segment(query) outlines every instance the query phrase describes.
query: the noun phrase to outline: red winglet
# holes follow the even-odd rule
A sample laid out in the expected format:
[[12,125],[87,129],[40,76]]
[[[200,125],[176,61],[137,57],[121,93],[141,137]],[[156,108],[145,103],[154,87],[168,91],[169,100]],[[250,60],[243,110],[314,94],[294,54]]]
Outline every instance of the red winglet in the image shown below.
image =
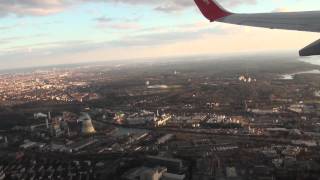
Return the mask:
[[231,15],[233,13],[231,13],[227,11],[223,8],[217,3],[216,4],[215,0],[194,0],[197,5],[204,16],[211,21],[211,22],[224,17]]

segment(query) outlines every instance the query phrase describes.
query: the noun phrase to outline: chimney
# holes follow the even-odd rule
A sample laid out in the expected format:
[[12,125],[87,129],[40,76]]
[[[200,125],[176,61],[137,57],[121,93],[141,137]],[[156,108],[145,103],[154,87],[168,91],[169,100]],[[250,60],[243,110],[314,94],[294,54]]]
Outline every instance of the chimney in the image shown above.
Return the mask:
[[49,129],[49,121],[47,117],[46,120],[46,128]]
[[51,112],[48,112],[48,118],[51,122]]

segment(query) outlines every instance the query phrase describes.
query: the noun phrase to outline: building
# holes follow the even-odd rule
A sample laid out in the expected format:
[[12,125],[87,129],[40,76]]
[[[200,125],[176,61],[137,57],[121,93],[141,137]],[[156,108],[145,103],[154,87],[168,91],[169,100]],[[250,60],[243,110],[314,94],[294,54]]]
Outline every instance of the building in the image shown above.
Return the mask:
[[58,137],[62,135],[63,133],[60,126],[60,121],[55,121],[57,122],[53,122],[51,125],[51,130],[50,128],[51,134],[51,136],[56,137]]
[[167,172],[167,168],[163,167],[157,167],[153,168],[145,167],[140,167],[131,170],[125,173],[122,177],[126,180],[183,180],[187,177],[183,174],[182,175],[170,173]]
[[159,116],[161,115],[158,115],[154,117],[153,126],[155,127],[159,127],[166,126],[168,123],[172,118],[172,116],[170,115],[162,114],[164,115]]
[[82,122],[81,131],[81,133],[86,134],[92,134],[96,132],[92,123],[92,120],[90,116],[88,115],[90,114],[84,113],[83,113],[81,117],[80,117],[78,121],[81,122]]
[[160,168],[149,169],[145,169],[145,171],[143,171],[140,175],[140,180],[160,180],[160,179],[164,172],[168,171],[167,170],[166,168],[162,168],[158,167]]
[[99,140],[93,139],[89,138],[91,139],[87,139],[77,142],[73,143],[68,146],[69,152],[76,152],[81,150],[91,145],[92,145],[98,141]]
[[174,138],[175,135],[173,134],[167,134],[163,136],[161,136],[161,137],[157,139],[156,144],[160,144],[158,145],[163,144],[165,143],[173,138]]
[[154,116],[154,113],[145,111],[143,111],[139,113],[135,113],[130,115],[126,118],[125,123],[129,125],[143,125],[148,123],[152,121]]
[[183,168],[183,164],[182,160],[178,159],[169,158],[157,156],[147,156],[146,161],[146,165],[149,167],[159,167],[157,166],[165,167],[167,168],[169,172],[177,172],[175,173],[181,172]]

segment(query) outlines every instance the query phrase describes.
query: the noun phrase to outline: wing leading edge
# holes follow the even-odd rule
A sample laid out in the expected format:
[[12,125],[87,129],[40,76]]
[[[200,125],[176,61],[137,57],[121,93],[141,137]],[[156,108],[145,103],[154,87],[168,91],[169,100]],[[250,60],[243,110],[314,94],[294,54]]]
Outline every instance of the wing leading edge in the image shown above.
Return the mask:
[[[232,13],[226,10],[222,7],[214,0],[194,0],[197,5],[202,13],[206,18],[212,22],[214,21],[232,24],[266,28],[275,29],[295,30],[300,31],[316,32],[320,32],[320,11],[294,12],[267,13],[247,14],[238,14]],[[320,42],[316,41],[299,52],[303,56],[316,55],[320,55]],[[305,49],[312,46],[311,53],[304,53],[311,51],[309,49]],[[313,52],[316,48],[317,52]]]

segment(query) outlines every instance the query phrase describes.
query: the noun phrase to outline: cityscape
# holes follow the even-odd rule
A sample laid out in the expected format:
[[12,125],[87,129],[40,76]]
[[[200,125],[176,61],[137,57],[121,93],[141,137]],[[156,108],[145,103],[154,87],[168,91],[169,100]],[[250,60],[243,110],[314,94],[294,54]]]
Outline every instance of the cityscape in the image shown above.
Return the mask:
[[30,180],[43,179],[64,180],[242,180],[320,180],[320,66],[310,64],[288,56],[270,57],[266,56],[223,57],[222,58],[202,57],[193,57],[156,61],[148,60],[132,62],[107,62],[21,69],[0,72],[0,180]]
[[320,19],[319,0],[116,0],[0,0],[0,180],[320,180]]

